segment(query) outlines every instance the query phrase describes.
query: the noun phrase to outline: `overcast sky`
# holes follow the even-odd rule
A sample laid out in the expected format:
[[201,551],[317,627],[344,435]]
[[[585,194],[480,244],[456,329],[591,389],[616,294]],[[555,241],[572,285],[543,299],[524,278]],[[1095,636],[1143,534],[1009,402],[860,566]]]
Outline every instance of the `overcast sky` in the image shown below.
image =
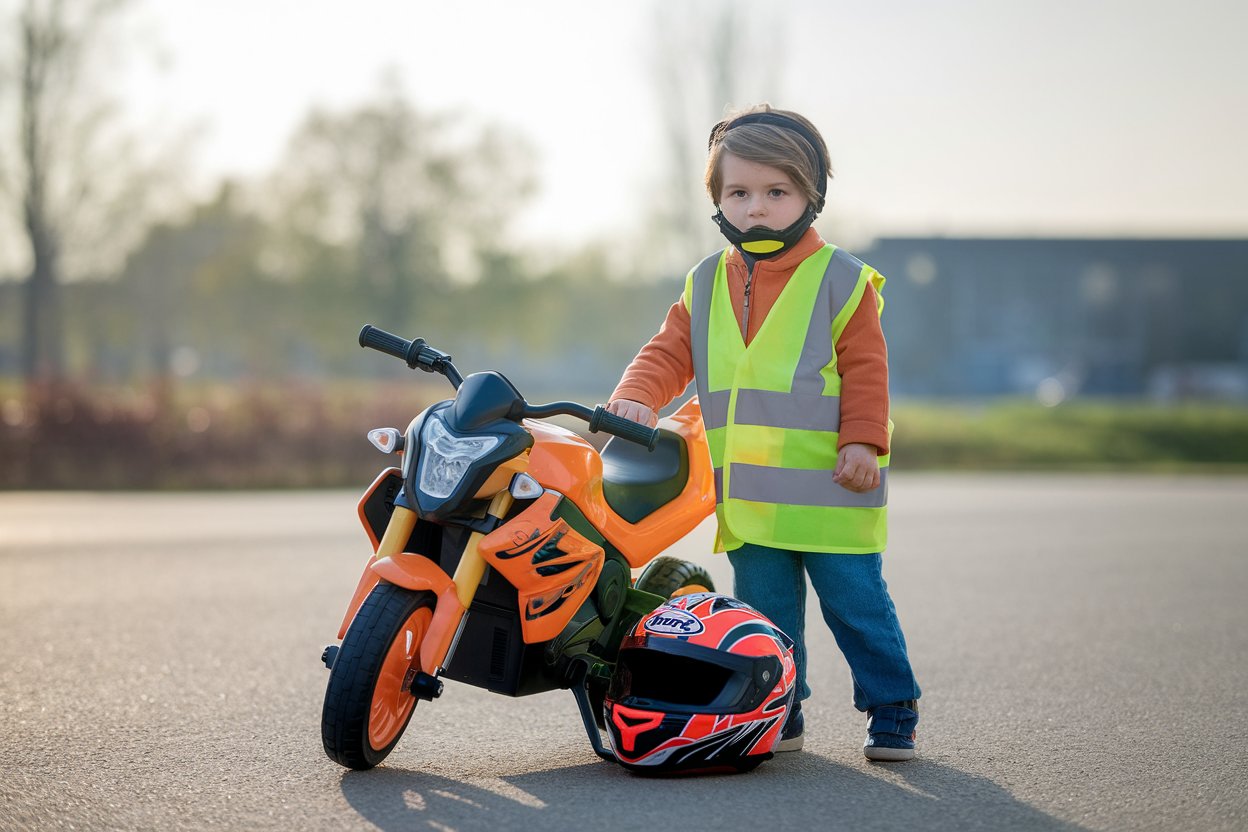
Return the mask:
[[[759,72],[753,94],[810,116],[829,139],[836,175],[828,215],[854,234],[1248,234],[1248,48],[1248,4],[1238,0],[1172,2],[985,0],[845,2],[789,1],[752,5],[752,34],[776,56],[775,72]],[[345,108],[374,92],[386,67],[397,69],[418,108],[504,123],[536,144],[542,190],[518,224],[532,238],[588,238],[644,216],[654,195],[659,99],[647,62],[656,19],[652,3],[551,0],[480,0],[457,3],[303,0],[148,0],[143,12],[169,55],[163,72],[147,60],[124,88],[135,118],[204,126],[192,158],[201,178],[259,173],[277,162],[288,134],[313,104]],[[709,14],[716,4],[689,0],[686,7]]]

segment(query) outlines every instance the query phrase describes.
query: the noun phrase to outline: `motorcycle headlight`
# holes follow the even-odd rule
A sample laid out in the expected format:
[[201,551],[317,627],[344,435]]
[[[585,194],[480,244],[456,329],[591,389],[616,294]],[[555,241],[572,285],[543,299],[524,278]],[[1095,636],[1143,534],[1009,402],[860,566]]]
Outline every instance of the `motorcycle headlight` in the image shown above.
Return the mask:
[[500,443],[499,436],[480,436],[458,437],[452,435],[438,418],[431,416],[426,422],[421,433],[420,473],[419,488],[421,492],[438,499],[444,499],[450,496],[463,478],[473,462],[484,456]]

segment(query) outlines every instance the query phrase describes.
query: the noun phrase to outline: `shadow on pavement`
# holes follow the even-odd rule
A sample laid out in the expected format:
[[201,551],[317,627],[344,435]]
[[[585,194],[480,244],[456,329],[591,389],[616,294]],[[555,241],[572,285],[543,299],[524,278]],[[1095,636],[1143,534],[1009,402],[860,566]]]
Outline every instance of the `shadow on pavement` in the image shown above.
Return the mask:
[[574,830],[595,829],[663,829],[676,822],[684,829],[746,829],[787,828],[875,830],[917,828],[938,832],[942,830],[1083,830],[1015,799],[1008,791],[987,778],[923,760],[892,766],[873,765],[849,766],[806,752],[782,756],[745,775],[663,779],[638,777],[606,762],[493,778],[454,779],[394,768],[345,773],[341,790],[350,805],[365,819],[386,832],[421,829],[462,832],[509,829]]

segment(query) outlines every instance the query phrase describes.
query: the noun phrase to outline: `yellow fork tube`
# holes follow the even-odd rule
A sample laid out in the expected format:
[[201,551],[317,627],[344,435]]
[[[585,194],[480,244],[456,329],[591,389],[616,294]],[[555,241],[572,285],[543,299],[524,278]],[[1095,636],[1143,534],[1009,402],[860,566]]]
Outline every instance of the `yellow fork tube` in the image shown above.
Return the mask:
[[[465,610],[470,606],[480,583],[486,564],[485,560],[479,550],[479,542],[485,536],[479,532],[473,532],[470,536],[453,577],[460,603]],[[503,519],[515,500],[508,490],[504,490],[493,496],[487,513],[496,518]]]
[[396,505],[378,547],[375,557],[378,559],[402,553],[416,524],[418,517],[416,513],[409,509]]

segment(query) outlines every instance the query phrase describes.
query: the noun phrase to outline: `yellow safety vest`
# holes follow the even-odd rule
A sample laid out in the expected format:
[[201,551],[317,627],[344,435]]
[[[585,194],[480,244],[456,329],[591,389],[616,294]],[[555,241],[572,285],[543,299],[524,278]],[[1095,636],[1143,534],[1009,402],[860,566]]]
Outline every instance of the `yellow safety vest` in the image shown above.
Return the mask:
[[881,484],[868,493],[853,493],[832,480],[838,453],[841,377],[837,369],[836,343],[870,282],[880,294],[885,281],[878,272],[837,247],[827,244],[799,265],[747,348],[728,294],[725,262],[729,249],[706,258],[687,275],[683,301],[691,317],[691,345],[697,390],[715,473],[719,533],[715,551],[734,550],[746,542],[788,550],[858,554],[882,552],[887,542],[887,507],[888,455],[880,456]]

